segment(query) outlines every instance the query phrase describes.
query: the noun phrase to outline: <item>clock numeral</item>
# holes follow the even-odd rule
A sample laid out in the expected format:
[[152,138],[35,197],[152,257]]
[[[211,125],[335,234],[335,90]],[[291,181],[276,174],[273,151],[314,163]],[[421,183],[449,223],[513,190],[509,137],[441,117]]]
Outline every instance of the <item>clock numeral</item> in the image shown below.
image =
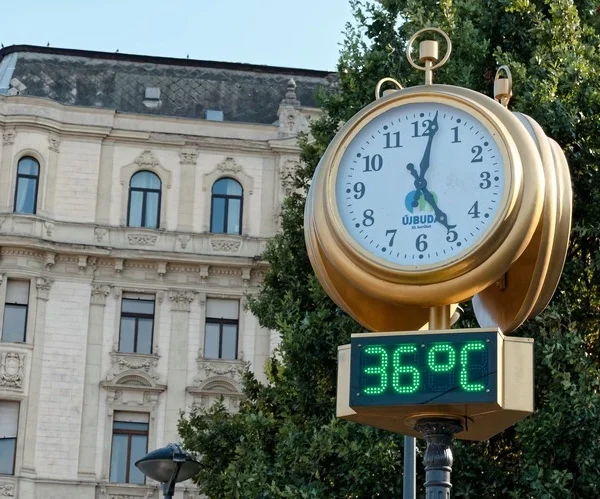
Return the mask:
[[383,163],[383,159],[381,155],[375,154],[373,157],[369,156],[364,156],[365,164],[365,168],[362,172],[378,171],[382,169]]
[[373,214],[374,216],[374,212],[372,209],[368,209],[364,211],[363,216],[364,218],[362,222],[363,226],[369,227],[373,225],[374,223],[374,219]]
[[355,193],[354,196],[355,199],[360,199],[364,196],[365,192],[365,186],[362,182],[358,182],[354,184],[353,189]]
[[458,133],[459,127],[457,126],[452,128],[450,129],[452,129],[454,133],[454,137],[452,143],[459,143],[461,142],[458,137]]
[[393,246],[395,235],[396,237],[397,229],[390,229],[386,231],[385,235],[387,236],[390,234],[392,234],[391,238],[390,238],[388,246],[391,247]]
[[447,242],[451,243],[455,242],[458,238],[458,234],[457,232],[453,230],[449,230],[446,236],[446,238]]
[[482,180],[479,185],[481,189],[487,189],[491,186],[491,182],[490,179],[491,175],[489,172],[485,171],[480,173],[480,177]]
[[420,234],[416,239],[416,243],[415,244],[416,248],[419,252],[423,252],[427,249],[428,245],[426,241],[428,235],[424,234]]
[[483,150],[481,146],[476,145],[472,147],[471,151],[474,155],[473,160],[472,158],[471,163],[476,163],[481,162],[483,161],[482,152]]
[[411,125],[412,124],[414,128],[412,137],[414,138],[423,136],[427,136],[431,134],[432,133],[431,128],[433,121],[431,120],[424,120],[421,125],[424,129],[420,134],[419,131],[419,121],[412,122]]
[[472,218],[479,218],[479,212],[480,214],[478,207],[478,202],[476,201],[470,209],[469,208],[468,214],[472,215]]
[[[390,148],[394,148],[403,147],[400,143],[400,131],[397,131],[392,134],[389,132],[382,134],[385,136],[386,140],[386,145],[383,147],[387,149]],[[395,138],[392,142],[391,137]]]

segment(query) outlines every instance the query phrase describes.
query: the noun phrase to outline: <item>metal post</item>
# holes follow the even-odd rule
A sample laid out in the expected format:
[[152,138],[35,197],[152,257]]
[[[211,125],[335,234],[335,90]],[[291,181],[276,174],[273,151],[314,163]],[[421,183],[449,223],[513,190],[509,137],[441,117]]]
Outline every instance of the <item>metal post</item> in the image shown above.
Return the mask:
[[163,499],[172,499],[174,494],[175,483],[182,465],[182,462],[177,462],[174,470],[169,481],[162,484],[163,492],[164,496]]
[[416,466],[415,462],[416,458],[416,438],[404,435],[404,464],[403,487],[403,499],[416,499]]
[[424,462],[426,474],[425,489],[426,487],[426,499],[450,499],[451,479],[451,474],[453,461],[453,457],[450,445],[454,434],[460,432],[463,428],[460,420],[454,419],[433,418],[429,419],[421,419],[414,428],[421,433],[427,444],[427,446],[424,456]]

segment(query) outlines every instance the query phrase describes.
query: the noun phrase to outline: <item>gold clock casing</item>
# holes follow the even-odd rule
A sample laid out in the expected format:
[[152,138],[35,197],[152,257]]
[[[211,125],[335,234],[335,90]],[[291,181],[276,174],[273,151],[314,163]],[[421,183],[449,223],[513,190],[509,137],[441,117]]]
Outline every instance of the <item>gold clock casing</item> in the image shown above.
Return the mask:
[[[397,91],[367,106],[348,122],[338,133],[326,151],[314,176],[305,216],[306,227],[311,226],[314,233],[314,247],[320,249],[320,258],[326,263],[315,272],[321,282],[327,281],[327,268],[334,268],[337,272],[329,280],[327,287],[337,289],[349,285],[357,289],[359,294],[393,304],[427,307],[456,303],[470,297],[498,279],[526,248],[537,225],[542,207],[544,184],[541,161],[535,145],[521,123],[501,105],[477,92],[445,85],[429,85]],[[415,102],[435,102],[457,107],[470,114],[497,136],[505,164],[506,188],[501,212],[483,240],[473,248],[440,266],[400,266],[389,263],[363,249],[349,235],[340,218],[335,199],[335,179],[341,158],[347,146],[363,125],[382,113],[399,105]],[[523,162],[529,166],[524,171]],[[345,283],[338,280],[341,275]]]
[[525,124],[536,143],[542,160],[545,180],[545,193],[543,211],[535,232],[528,246],[518,259],[509,268],[501,281],[501,285],[495,283],[475,295],[472,300],[474,311],[480,327],[497,327],[505,334],[512,332],[530,316],[539,298],[551,264],[551,256],[555,239],[555,231],[557,223],[557,173],[554,156],[547,137],[539,124],[529,116],[519,113],[514,114]]
[[555,140],[548,138],[553,153],[557,179],[557,222],[554,240],[551,244],[552,250],[549,266],[539,297],[529,317],[535,317],[545,309],[554,294],[560,280],[567,254],[571,228],[573,195],[570,174],[567,161],[563,150]]
[[[317,244],[313,226],[310,222],[305,228],[305,236],[309,258],[323,288],[330,298],[343,310],[350,315],[363,326],[372,331],[399,330],[415,330],[427,328],[430,315],[430,309],[417,306],[406,306],[374,299],[348,283],[340,273],[326,260]],[[457,304],[452,304],[450,310],[452,324],[458,319]],[[310,204],[313,191],[311,191],[307,200],[307,205]]]

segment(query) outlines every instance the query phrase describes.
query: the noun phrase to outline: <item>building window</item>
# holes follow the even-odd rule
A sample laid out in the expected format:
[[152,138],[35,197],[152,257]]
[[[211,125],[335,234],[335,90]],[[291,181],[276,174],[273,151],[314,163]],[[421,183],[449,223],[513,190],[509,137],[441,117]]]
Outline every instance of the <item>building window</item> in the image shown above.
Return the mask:
[[111,455],[110,482],[122,483],[145,484],[145,477],[134,464],[147,453],[149,419],[147,414],[115,411],[114,416]]
[[238,339],[239,311],[239,301],[235,300],[212,299],[208,298],[206,306],[206,313],[205,336],[204,352],[205,358],[216,359],[233,360],[237,359]]
[[120,331],[119,352],[132,353],[150,354],[152,349],[153,332],[155,301],[153,296],[124,293],[122,301]]
[[214,233],[241,234],[243,191],[241,185],[236,180],[229,178],[222,178],[214,183],[212,189],[211,222],[211,226],[210,231]]
[[19,403],[10,401],[0,401],[0,474],[13,475],[14,471],[16,451],[16,445],[19,409]]
[[139,171],[131,177],[130,185],[128,211],[128,227],[158,228],[160,221],[161,187],[161,182],[159,177],[154,173],[147,171]]
[[18,163],[14,207],[14,213],[36,214],[39,173],[39,165],[38,161],[31,157],[26,156],[20,159]]
[[4,308],[3,323],[1,340],[7,342],[25,342],[26,338],[26,328],[28,311],[29,291],[30,284],[29,281],[25,281],[9,279],[7,282],[5,304]]

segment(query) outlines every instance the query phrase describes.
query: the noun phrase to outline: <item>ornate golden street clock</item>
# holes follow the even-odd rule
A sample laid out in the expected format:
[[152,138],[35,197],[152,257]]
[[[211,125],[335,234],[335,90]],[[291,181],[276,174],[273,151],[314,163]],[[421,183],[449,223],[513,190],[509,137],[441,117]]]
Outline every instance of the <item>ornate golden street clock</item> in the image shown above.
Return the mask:
[[[513,84],[508,67],[499,68],[494,87],[497,101],[470,89],[432,83],[432,71],[447,61],[451,50],[450,39],[441,30],[430,28],[416,33],[408,43],[407,54],[411,65],[425,70],[425,85],[405,89],[389,77],[379,81],[375,100],[344,124],[327,148],[313,177],[306,204],[305,233],[309,259],[324,290],[343,309],[372,332],[352,335],[351,344],[339,346],[337,416],[392,431],[433,439],[441,431],[462,439],[485,440],[533,412],[533,339],[506,337],[524,321],[540,313],[552,297],[561,273],[567,249],[571,215],[571,192],[568,168],[563,152],[531,117],[507,110]],[[480,329],[451,329],[456,304],[471,298]],[[437,43],[428,39],[420,43],[420,67],[410,58],[412,43],[424,31],[436,31],[446,39],[448,53],[438,62]],[[397,89],[380,94],[381,84],[392,81]]]
[[[545,184],[541,159],[535,143],[518,118],[497,102],[479,93],[459,87],[431,84],[392,92],[364,108],[343,126],[326,151],[315,174],[306,210],[306,225],[309,254],[319,278],[333,293],[337,303],[368,327],[373,323],[372,315],[389,307],[430,307],[455,303],[469,298],[497,281],[526,248],[535,232],[542,210]],[[356,302],[362,295],[370,305],[365,312],[352,310],[344,302],[347,294]],[[427,320],[427,314],[416,311],[411,326],[422,326]],[[406,314],[400,313],[395,320],[399,327],[406,324]],[[394,318],[386,322],[393,327]]]

